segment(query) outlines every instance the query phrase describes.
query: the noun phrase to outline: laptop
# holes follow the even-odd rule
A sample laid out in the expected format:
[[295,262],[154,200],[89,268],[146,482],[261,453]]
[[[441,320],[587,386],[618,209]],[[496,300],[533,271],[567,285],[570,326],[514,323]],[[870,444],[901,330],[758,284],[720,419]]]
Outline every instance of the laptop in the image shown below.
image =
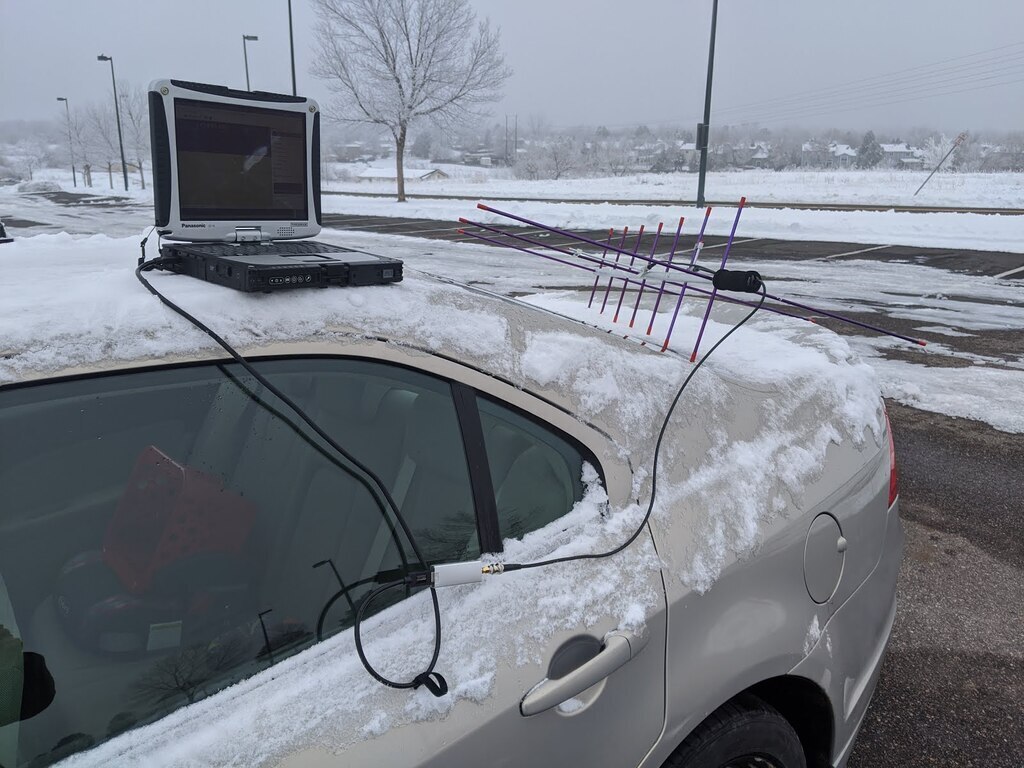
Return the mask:
[[306,97],[235,90],[222,86],[167,79],[153,81],[148,88],[153,170],[155,222],[162,238],[161,255],[171,260],[167,269],[244,291],[264,291],[336,285],[374,285],[401,281],[402,261],[310,239],[321,231],[320,164],[320,111],[316,102]]

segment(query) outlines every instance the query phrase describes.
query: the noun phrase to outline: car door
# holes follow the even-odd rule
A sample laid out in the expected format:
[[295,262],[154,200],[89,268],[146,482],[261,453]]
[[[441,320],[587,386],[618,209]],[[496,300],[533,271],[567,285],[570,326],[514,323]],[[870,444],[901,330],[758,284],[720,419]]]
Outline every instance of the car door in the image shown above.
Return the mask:
[[[623,554],[606,560],[585,560],[487,578],[485,584],[459,587],[458,594],[442,595],[442,621],[445,649],[438,667],[457,691],[453,701],[436,705],[445,717],[409,721],[349,746],[341,757],[319,747],[302,751],[281,763],[286,766],[473,765],[483,760],[490,765],[638,765],[657,740],[663,727],[665,615],[664,588],[647,532]],[[588,521],[586,507],[605,506],[588,497],[571,512],[574,502],[591,492],[579,478],[585,462],[611,479],[611,510],[629,504],[630,473],[606,438],[557,407],[470,371],[435,361],[435,369],[463,380],[453,382],[466,452],[492,506],[504,559],[541,559],[553,554],[590,553],[612,548],[633,532],[626,528],[592,541],[570,541],[591,527],[600,528],[607,508]],[[381,699],[407,710],[431,707],[424,693],[381,691]],[[460,679],[460,664],[473,668],[468,681]]]
[[[377,583],[420,568],[410,536],[428,563],[474,561],[504,547],[496,559],[532,561],[554,553],[599,551],[629,535],[602,502],[602,474],[614,509],[628,505],[629,471],[606,439],[559,409],[452,362],[386,350],[380,359],[301,357],[257,361],[259,370],[347,453],[340,454],[290,407],[232,364],[181,365],[77,377],[0,389],[0,569],[25,651],[43,663],[57,694],[29,719],[0,726],[0,740],[17,753],[14,764],[47,765],[77,752],[80,765],[162,764],[431,765],[545,763],[638,764],[660,734],[664,715],[664,591],[651,539],[646,533],[620,556],[505,574],[479,583],[439,590],[440,652],[436,669],[451,685],[447,696],[381,686],[360,665],[353,647],[353,615]],[[435,642],[428,592],[399,588],[368,610],[362,634],[368,661],[393,679],[410,680],[429,660]],[[545,472],[569,479],[553,507],[538,483]],[[585,459],[592,467],[587,484],[574,475]],[[384,508],[382,486],[405,522]],[[253,739],[271,721],[273,739]]]

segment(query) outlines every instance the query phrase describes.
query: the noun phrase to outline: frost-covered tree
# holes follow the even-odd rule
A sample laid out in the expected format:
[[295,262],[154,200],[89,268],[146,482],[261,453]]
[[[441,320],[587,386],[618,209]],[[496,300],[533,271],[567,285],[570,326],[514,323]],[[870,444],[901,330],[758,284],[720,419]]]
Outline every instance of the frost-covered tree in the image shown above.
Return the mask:
[[952,141],[943,134],[937,137],[935,136],[928,137],[923,146],[925,166],[928,168],[935,168],[945,157],[952,147]]
[[467,0],[313,0],[317,18],[317,50],[312,72],[325,80],[337,99],[328,114],[341,121],[382,126],[392,135],[396,150],[397,200],[405,201],[404,172],[404,152],[410,125],[426,119],[445,129],[479,115],[482,105],[498,100],[501,86],[512,72],[504,65],[499,32],[491,29],[487,20],[478,22]]
[[873,132],[870,129],[864,136],[857,154],[857,166],[863,168],[872,168],[877,166],[883,158],[883,151]]
[[118,88],[125,152],[131,165],[133,160],[138,170],[142,189],[146,187],[145,183],[144,164],[151,157],[150,143],[150,130],[148,112],[148,93],[139,86],[121,82]]

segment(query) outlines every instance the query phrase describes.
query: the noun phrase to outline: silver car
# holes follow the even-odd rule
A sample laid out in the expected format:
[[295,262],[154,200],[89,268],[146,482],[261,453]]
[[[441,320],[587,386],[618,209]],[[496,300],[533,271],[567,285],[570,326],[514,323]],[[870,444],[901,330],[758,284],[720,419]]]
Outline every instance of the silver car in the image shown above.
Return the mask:
[[[821,329],[755,320],[726,342],[693,378],[668,421],[653,478],[658,431],[691,363],[565,317],[478,291],[416,276],[392,286],[251,297],[167,274],[152,279],[235,344],[284,400],[126,278],[103,307],[74,284],[87,272],[69,262],[44,306],[0,352],[0,765],[283,766],[662,766],[791,768],[844,765],[871,697],[892,626],[902,541],[892,444],[876,382],[840,339]],[[432,591],[406,577],[424,568],[463,575]]]

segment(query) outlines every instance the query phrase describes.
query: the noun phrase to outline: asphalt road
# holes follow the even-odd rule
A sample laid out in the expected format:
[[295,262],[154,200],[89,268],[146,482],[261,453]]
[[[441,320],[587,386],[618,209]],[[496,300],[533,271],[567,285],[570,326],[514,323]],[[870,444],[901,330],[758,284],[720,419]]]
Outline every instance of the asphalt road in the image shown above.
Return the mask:
[[982,423],[920,411],[888,402],[899,463],[901,511],[907,534],[907,546],[900,579],[896,622],[879,683],[848,768],[877,768],[917,766],[1019,768],[1024,762],[1024,545],[1021,522],[1024,463],[1024,438],[992,429]]
[[[851,768],[980,767],[1021,768],[1024,759],[1024,436],[1002,433],[982,423],[928,413],[890,402],[888,406],[896,442],[907,543],[899,588],[896,624],[877,690],[849,764]],[[906,261],[975,274],[998,275],[1024,266],[1024,256],[1015,254],[834,243],[798,242],[746,237],[733,243],[732,256],[746,259],[869,259]],[[459,225],[447,222],[326,214],[326,227],[457,240],[473,240],[457,233]],[[951,347],[983,355],[1011,357],[1021,354],[1020,333],[990,330],[967,338],[938,338]],[[49,225],[11,218],[6,221],[26,234]],[[723,248],[725,238],[707,237],[705,251]],[[117,214],[116,197],[92,202]],[[889,317],[885,325],[902,331],[904,323]],[[84,204],[73,199],[52,201],[70,207]],[[664,254],[672,240],[666,236],[657,251]],[[547,244],[566,244],[555,236],[545,236]],[[601,242],[608,232],[586,233]],[[681,238],[684,247],[692,248],[693,236]]]

